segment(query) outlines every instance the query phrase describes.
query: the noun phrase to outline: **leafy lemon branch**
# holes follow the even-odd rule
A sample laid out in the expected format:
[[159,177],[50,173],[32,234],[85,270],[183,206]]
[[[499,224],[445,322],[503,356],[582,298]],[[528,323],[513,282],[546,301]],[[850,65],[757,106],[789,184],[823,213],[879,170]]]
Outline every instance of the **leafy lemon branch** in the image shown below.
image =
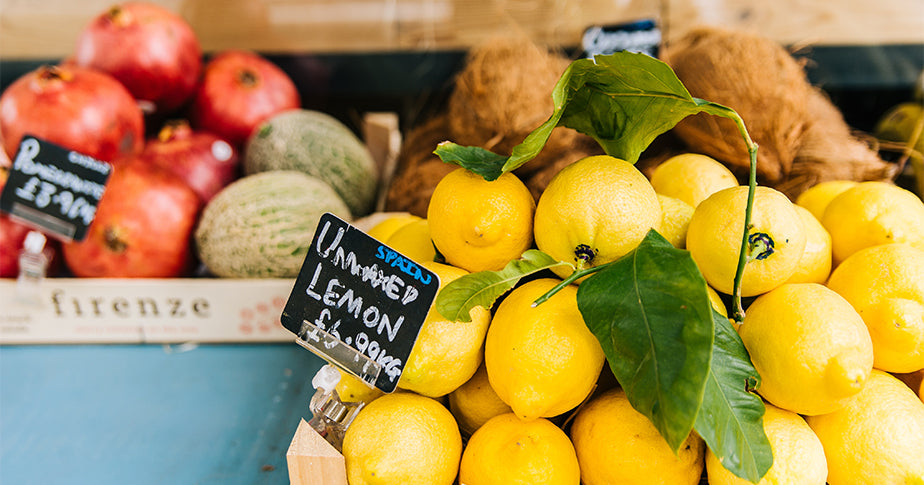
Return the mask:
[[[772,464],[772,454],[761,423],[764,408],[760,397],[753,393],[760,379],[730,322],[711,310],[704,279],[687,251],[675,249],[655,231],[650,231],[639,247],[618,260],[598,267],[575,269],[570,276],[536,301],[537,305],[570,283],[585,277],[578,290],[578,305],[586,324],[601,343],[610,366],[634,407],[648,417],[675,451],[694,427],[730,472],[757,483]],[[573,61],[552,91],[554,113],[506,157],[478,147],[465,147],[449,142],[441,143],[434,152],[444,161],[461,165],[490,181],[527,163],[540,153],[554,128],[562,125],[594,138],[607,154],[633,163],[658,135],[668,131],[690,114],[705,113],[733,120],[745,141],[750,159],[749,189],[739,258],[733,288],[733,318],[739,323],[744,320],[740,287],[748,256],[754,249],[748,239],[756,182],[757,145],[752,141],[740,116],[729,107],[692,97],[668,65],[647,55],[621,52],[611,55]],[[562,263],[533,249],[500,272],[481,272],[463,276],[441,290],[435,306],[442,316],[467,315],[471,305],[492,306],[498,297],[516,285],[520,278]]]

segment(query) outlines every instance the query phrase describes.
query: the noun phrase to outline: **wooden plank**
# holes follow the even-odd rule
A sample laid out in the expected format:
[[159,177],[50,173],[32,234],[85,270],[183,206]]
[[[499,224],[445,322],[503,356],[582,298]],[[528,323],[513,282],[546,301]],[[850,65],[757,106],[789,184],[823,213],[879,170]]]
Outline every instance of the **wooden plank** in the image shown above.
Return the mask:
[[302,419],[297,428],[286,455],[290,485],[347,485],[344,456],[339,452],[313,429]]
[[[535,0],[153,0],[181,14],[193,27],[207,53],[229,48],[247,48],[268,53],[323,53],[438,50],[467,48],[497,34],[520,30],[543,44],[578,46],[582,32],[588,25],[613,23],[655,17],[664,26],[668,41],[698,25],[706,24],[748,29],[788,44],[806,43],[827,45],[924,44],[924,4],[919,0],[844,0],[837,2],[798,0],[718,0],[691,2],[686,0]],[[4,0],[0,12],[0,59],[59,59],[70,55],[78,35],[90,19],[113,4],[115,0]]]
[[0,345],[20,344],[234,342],[293,342],[294,336],[278,321],[295,279],[226,279],[204,278],[159,279],[77,278],[47,278],[30,294],[24,294],[15,279],[0,279]]
[[669,18],[673,28],[669,35],[675,38],[693,26],[704,24],[747,30],[768,36],[784,44],[807,45],[867,45],[890,44],[924,44],[924,3],[920,0],[889,0],[875,1],[853,0],[826,1],[820,0],[784,0],[770,1],[748,0],[714,0],[706,2],[696,2],[673,0],[670,4]]

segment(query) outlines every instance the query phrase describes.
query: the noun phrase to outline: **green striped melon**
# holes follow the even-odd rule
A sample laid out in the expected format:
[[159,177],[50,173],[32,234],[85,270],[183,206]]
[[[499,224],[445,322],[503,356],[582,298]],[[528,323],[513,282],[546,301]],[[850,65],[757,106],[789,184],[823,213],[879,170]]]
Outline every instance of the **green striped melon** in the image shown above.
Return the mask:
[[302,266],[321,215],[330,212],[346,220],[351,220],[349,209],[336,192],[322,180],[297,171],[269,171],[243,177],[225,187],[204,208],[194,236],[198,256],[207,269],[216,276],[227,278],[294,278]]
[[249,138],[245,147],[243,166],[245,175],[274,170],[298,170],[327,182],[345,201],[354,217],[366,215],[374,209],[378,186],[378,168],[365,144],[344,124],[332,116],[319,111],[304,109],[283,111],[262,123]]

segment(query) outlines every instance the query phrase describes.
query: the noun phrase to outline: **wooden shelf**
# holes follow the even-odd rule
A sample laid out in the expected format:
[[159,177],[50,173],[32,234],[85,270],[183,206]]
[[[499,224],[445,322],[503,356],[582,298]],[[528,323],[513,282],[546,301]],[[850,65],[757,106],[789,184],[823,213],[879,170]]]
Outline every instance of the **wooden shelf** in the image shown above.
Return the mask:
[[[620,0],[404,0],[153,0],[182,15],[195,29],[206,53],[228,48],[248,48],[268,53],[337,53],[415,51],[465,49],[498,33],[521,31],[540,42],[561,46],[578,45],[584,28],[593,25],[616,23],[654,17],[662,25],[667,41],[700,24],[717,25],[754,31],[787,44],[843,45],[924,44],[924,5],[918,0],[844,0],[836,2],[793,0],[722,0],[704,3],[681,0]],[[56,59],[68,56],[80,31],[95,16],[113,4],[114,0],[85,0],[77,3],[69,0],[4,0],[0,15],[0,43],[3,59]]]

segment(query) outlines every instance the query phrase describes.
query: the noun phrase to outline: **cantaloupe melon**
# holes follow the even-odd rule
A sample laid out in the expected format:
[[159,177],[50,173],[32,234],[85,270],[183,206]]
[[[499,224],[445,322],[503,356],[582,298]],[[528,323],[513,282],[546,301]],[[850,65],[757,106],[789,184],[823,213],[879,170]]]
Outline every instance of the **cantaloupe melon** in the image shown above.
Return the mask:
[[321,215],[330,212],[346,220],[351,220],[349,208],[332,188],[323,181],[298,171],[269,171],[243,177],[224,188],[205,206],[195,233],[195,242],[198,255],[208,270],[216,276],[228,278],[294,278],[302,266]]
[[347,126],[332,116],[319,111],[304,109],[296,109],[277,114],[260,125],[249,138],[244,151],[243,173],[251,174],[272,170],[297,170],[327,182],[345,201],[354,217],[366,216],[374,208],[378,185],[378,169],[367,147]]

